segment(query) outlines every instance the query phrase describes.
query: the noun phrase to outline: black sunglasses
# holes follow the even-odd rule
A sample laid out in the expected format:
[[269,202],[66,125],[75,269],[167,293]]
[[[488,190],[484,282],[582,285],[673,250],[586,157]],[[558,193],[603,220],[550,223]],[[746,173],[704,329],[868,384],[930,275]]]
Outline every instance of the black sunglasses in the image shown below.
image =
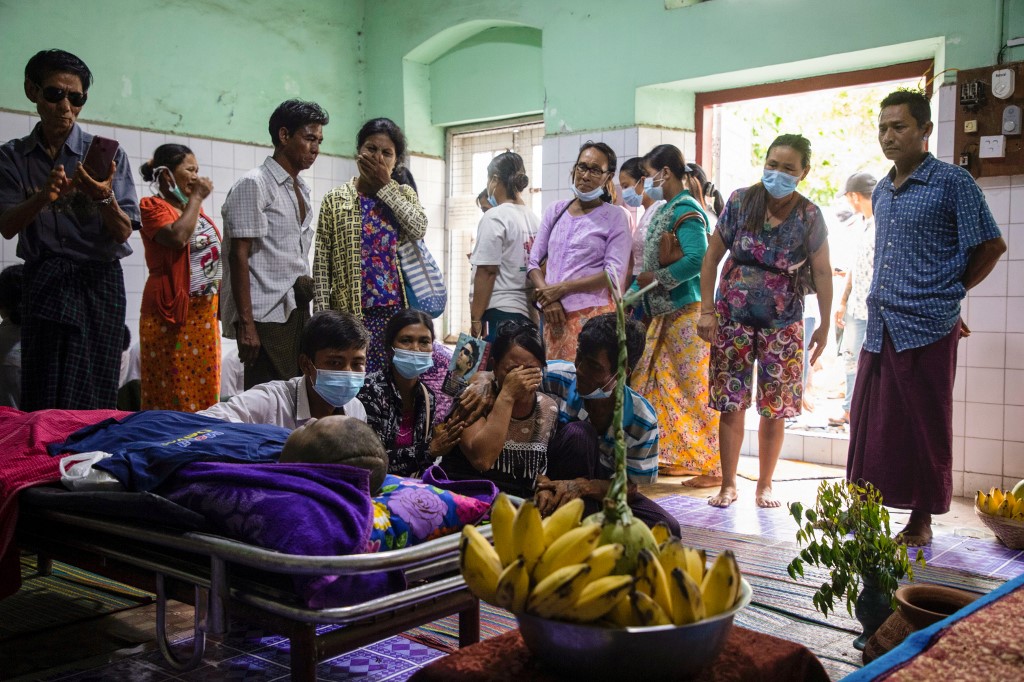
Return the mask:
[[71,105],[75,107],[83,107],[87,100],[87,93],[82,93],[71,91],[67,91],[62,88],[54,86],[41,87],[43,98],[48,102],[54,104],[60,103],[66,97]]

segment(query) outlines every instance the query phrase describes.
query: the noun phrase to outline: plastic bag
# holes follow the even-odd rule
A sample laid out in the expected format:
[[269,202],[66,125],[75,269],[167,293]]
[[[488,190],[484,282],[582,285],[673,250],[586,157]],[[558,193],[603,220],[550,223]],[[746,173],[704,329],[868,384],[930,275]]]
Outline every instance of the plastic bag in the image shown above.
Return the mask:
[[61,481],[65,487],[73,491],[106,490],[123,490],[121,483],[108,472],[94,468],[93,465],[113,455],[109,453],[96,451],[69,455],[62,458],[59,463]]

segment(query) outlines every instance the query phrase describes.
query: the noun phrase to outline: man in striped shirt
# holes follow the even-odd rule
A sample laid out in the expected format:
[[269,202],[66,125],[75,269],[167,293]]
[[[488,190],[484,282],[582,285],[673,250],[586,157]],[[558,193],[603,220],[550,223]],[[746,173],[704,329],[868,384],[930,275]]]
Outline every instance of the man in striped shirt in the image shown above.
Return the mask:
[[[581,331],[575,363],[551,359],[547,364],[541,391],[555,399],[558,406],[560,427],[549,444],[547,474],[538,478],[536,501],[542,513],[546,514],[576,497],[584,498],[587,514],[598,511],[615,469],[615,429],[613,424],[618,346],[615,313],[607,313],[588,320]],[[636,485],[656,482],[658,466],[658,432],[657,414],[649,402],[627,386],[625,390],[623,410],[623,428],[625,436],[627,476],[630,482],[629,503],[634,515],[650,525],[663,521],[675,535],[679,535],[679,524],[668,512],[636,490]],[[643,326],[634,320],[627,320],[627,363],[629,372],[643,354],[645,339]]]

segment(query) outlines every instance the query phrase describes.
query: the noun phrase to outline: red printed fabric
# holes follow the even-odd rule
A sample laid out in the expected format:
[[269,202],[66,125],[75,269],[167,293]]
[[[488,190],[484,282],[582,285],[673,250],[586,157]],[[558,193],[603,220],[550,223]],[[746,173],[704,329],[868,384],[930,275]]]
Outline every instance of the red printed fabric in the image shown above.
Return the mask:
[[113,410],[59,410],[55,409],[26,412],[0,406],[0,599],[16,592],[20,586],[20,573],[17,550],[11,544],[17,519],[17,493],[26,487],[59,481],[59,458],[49,457],[46,448],[49,444],[63,441],[78,429],[95,424],[111,417],[120,418],[131,413]]

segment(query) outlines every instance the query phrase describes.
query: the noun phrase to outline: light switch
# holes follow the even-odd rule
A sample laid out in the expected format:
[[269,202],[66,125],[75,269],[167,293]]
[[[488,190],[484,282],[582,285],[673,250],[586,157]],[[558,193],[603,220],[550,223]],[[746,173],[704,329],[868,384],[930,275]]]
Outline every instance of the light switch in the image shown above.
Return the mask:
[[1020,135],[1022,131],[1022,111],[1020,106],[1014,105],[1009,105],[1004,109],[1002,119],[1002,132],[1006,135]]
[[982,136],[980,141],[979,158],[1005,158],[1005,153],[1006,139],[1005,135],[996,135],[994,136]]
[[1000,99],[1008,99],[1013,95],[1015,88],[1015,71],[1011,68],[1004,68],[993,72],[992,77],[991,90],[993,95]]

